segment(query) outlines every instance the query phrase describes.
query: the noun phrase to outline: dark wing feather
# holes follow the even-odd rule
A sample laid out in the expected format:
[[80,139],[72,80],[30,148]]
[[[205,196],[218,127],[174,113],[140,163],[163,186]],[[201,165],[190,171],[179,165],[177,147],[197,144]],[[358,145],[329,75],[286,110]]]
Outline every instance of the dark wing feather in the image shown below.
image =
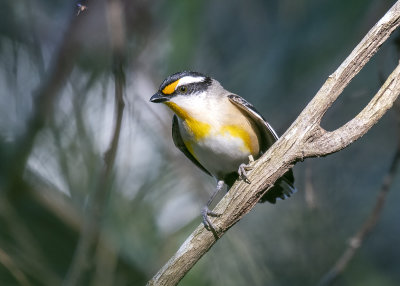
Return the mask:
[[[260,150],[262,154],[267,150],[277,141],[279,137],[273,129],[260,114],[251,104],[241,97],[237,95],[228,95],[228,97],[232,103],[249,116],[253,121],[258,129],[260,136]],[[294,184],[294,178],[292,170],[290,169],[279,179],[278,179],[273,188],[272,188],[259,200],[262,202],[268,201],[275,204],[277,198],[284,199],[288,197],[292,194],[297,191],[293,184]]]
[[211,175],[197,160],[189,151],[184,143],[184,142],[180,133],[180,131],[178,123],[178,119],[176,115],[173,116],[172,125],[172,135],[173,141],[176,147],[189,159],[198,167],[206,173],[211,176]]

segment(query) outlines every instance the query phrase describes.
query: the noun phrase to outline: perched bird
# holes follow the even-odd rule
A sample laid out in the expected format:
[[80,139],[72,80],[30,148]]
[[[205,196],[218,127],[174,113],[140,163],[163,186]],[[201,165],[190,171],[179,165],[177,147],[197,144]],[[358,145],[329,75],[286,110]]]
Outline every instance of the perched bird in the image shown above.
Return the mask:
[[[217,181],[216,189],[201,213],[204,226],[209,230],[215,230],[208,216],[219,216],[208,208],[217,193],[226,185],[230,188],[238,178],[250,183],[246,175],[247,167],[245,163],[251,158],[258,159],[278,138],[277,134],[252,105],[241,97],[226,90],[216,80],[197,72],[183,71],[170,76],[163,81],[158,91],[149,100],[155,103],[164,103],[175,113],[172,122],[172,136],[175,144],[192,162],[206,173],[214,177]],[[259,201],[275,203],[277,198],[285,199],[295,192],[293,172],[289,169]]]

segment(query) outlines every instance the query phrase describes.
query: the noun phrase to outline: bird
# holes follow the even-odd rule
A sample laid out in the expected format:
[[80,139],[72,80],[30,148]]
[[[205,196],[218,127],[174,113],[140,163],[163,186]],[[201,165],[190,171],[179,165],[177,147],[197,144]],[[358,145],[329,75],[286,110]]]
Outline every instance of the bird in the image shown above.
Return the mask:
[[[161,84],[158,90],[149,100],[153,103],[163,103],[174,112],[172,120],[172,136],[175,146],[198,167],[207,174],[215,178],[217,182],[216,188],[207,203],[201,211],[202,221],[207,230],[216,231],[209,217],[216,217],[220,215],[210,210],[210,206],[217,193],[227,186],[228,192],[237,179],[250,183],[246,173],[251,169],[246,162],[256,160],[269,149],[279,138],[277,134],[271,126],[256,109],[253,105],[238,95],[224,89],[218,81],[199,72],[191,71],[181,71],[168,76]],[[274,204],[277,199],[286,199],[296,192],[293,173],[291,168],[281,177],[267,193],[260,198],[259,202],[269,202]]]

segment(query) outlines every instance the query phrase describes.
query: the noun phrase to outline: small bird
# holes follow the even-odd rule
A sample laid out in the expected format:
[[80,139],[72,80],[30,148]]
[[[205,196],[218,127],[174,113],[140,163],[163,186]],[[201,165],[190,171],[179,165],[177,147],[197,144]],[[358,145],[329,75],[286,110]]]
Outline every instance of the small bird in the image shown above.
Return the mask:
[[[172,136],[175,146],[199,168],[217,180],[217,185],[216,189],[201,212],[203,224],[209,230],[216,231],[208,216],[220,216],[208,209],[216,195],[226,184],[229,190],[237,179],[241,179],[249,183],[246,172],[250,169],[245,163],[246,161],[259,158],[278,138],[277,134],[251,104],[241,97],[224,89],[218,81],[200,73],[191,71],[183,71],[171,75],[164,80],[156,94],[151,97],[150,101],[156,103],[163,103],[175,113],[172,120]],[[275,203],[277,198],[285,199],[295,192],[293,172],[289,169],[259,201]]]

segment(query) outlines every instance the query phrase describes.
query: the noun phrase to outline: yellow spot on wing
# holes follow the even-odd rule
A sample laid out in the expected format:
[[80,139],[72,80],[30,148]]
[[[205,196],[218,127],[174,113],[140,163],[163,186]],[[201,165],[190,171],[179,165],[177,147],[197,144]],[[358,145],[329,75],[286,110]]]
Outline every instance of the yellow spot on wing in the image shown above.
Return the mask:
[[225,125],[220,129],[220,133],[223,135],[228,134],[234,137],[238,137],[239,138],[243,141],[245,149],[244,151],[249,151],[247,152],[255,153],[255,150],[253,150],[252,145],[250,134],[240,126],[236,125]]
[[179,81],[179,79],[175,81],[166,86],[162,91],[162,93],[166,94],[167,95],[172,94],[174,92],[177,85]]
[[[195,140],[197,141],[202,139],[209,135],[211,128],[210,124],[199,121],[193,118],[190,114],[173,102],[169,101],[165,102],[165,104],[179,117],[183,120],[184,120],[187,125],[188,128],[193,135]],[[193,155],[192,150],[188,150],[192,153]],[[187,148],[189,149],[188,145],[186,144]]]

